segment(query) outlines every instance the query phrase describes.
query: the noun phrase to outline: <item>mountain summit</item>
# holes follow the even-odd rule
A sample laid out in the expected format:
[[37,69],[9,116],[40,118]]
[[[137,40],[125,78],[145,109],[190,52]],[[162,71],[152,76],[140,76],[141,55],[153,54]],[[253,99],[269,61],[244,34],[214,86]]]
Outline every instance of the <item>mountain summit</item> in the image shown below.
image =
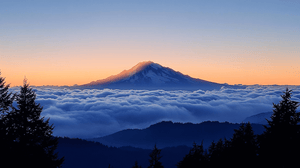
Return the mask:
[[221,87],[225,85],[194,78],[175,71],[167,67],[164,67],[156,63],[149,61],[144,61],[146,62],[141,62],[136,65],[129,70],[125,70],[120,73],[116,75],[111,76],[105,79],[94,81],[89,83],[81,86],[87,87],[98,88],[126,89],[145,89],[150,90],[154,89],[173,90],[181,89],[182,90],[195,90],[199,89],[206,90],[220,89]]
[[147,67],[152,65],[150,64],[155,64],[151,61],[144,61],[146,62],[141,62],[136,65],[130,69],[129,70],[125,70],[120,73],[116,75],[111,76],[105,79],[103,79],[91,82],[92,83],[85,84],[85,86],[100,85],[105,85],[119,81],[123,79],[127,79],[127,78],[132,76],[137,73],[145,69]]

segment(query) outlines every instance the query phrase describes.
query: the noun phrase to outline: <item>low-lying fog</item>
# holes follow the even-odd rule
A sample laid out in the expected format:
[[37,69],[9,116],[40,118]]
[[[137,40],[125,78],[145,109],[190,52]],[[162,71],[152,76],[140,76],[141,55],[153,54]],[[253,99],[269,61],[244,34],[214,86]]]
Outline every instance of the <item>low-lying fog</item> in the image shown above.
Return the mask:
[[[124,129],[133,128],[145,128],[160,121],[187,122],[197,123],[208,120],[215,121],[225,121],[238,123],[247,117],[253,115],[263,112],[272,112],[272,103],[278,103],[281,99],[282,92],[285,91],[285,87],[257,86],[255,87],[248,87],[245,89],[231,89],[225,88],[215,91],[168,91],[158,90],[154,91],[140,90],[128,90],[106,89],[101,90],[93,89],[83,89],[43,88],[33,88],[37,95],[36,102],[41,104],[43,108],[42,116],[50,117],[50,123],[53,123],[55,127],[54,131],[54,135],[59,136],[63,136],[85,138],[89,138],[107,135]],[[300,101],[300,86],[293,88],[292,100]],[[15,92],[19,92],[19,88],[10,88]]]

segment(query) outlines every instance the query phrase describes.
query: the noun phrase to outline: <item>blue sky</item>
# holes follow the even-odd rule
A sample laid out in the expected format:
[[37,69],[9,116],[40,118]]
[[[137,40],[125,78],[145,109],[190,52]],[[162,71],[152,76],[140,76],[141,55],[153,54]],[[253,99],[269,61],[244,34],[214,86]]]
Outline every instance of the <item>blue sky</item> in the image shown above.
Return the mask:
[[[179,1],[175,0],[155,1],[90,1],[67,0],[61,1],[48,1],[44,0],[32,1],[21,0],[7,1],[0,1],[0,65],[2,73],[13,85],[21,84],[23,76],[27,76],[32,84],[39,85],[47,84],[64,85],[82,84],[110,76],[129,68],[142,61],[150,60],[175,69],[191,76],[221,83],[240,84],[300,84],[299,76],[300,68],[296,62],[300,61],[300,30],[300,2],[295,0],[274,0],[198,1]],[[77,77],[72,77],[71,72],[78,73]],[[48,75],[48,79],[41,78]],[[16,67],[20,69],[12,70]]]

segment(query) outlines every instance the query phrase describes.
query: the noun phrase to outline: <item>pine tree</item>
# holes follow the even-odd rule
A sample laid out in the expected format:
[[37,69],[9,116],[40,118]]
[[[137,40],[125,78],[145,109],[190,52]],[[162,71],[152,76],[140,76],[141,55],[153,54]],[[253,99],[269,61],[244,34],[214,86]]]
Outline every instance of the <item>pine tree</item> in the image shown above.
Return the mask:
[[225,147],[224,143],[222,139],[219,139],[217,143],[212,142],[212,143],[209,148],[210,153],[209,154],[209,158],[210,166],[215,167],[219,167],[224,164],[224,155],[225,157],[224,152],[225,148],[223,147]]
[[300,117],[299,119],[300,114],[296,112],[297,107],[299,106],[299,102],[293,101],[291,99],[291,95],[292,91],[287,88],[283,95],[281,95],[282,99],[278,104],[273,104],[273,113],[271,117],[271,120],[267,120],[269,126],[265,126],[265,131],[259,138],[260,147],[259,152],[259,156],[261,161],[265,161],[265,165],[271,166],[282,167],[292,167],[294,163],[300,156],[299,152],[300,148],[299,142],[300,140],[300,128],[299,130]]
[[[10,156],[11,146],[10,142],[12,142],[12,138],[7,135],[6,132],[6,122],[5,122],[7,114],[12,110],[12,104],[14,99],[14,95],[11,94],[13,93],[9,93],[9,85],[5,85],[5,78],[4,78],[0,76],[0,162],[3,163],[9,163],[7,162],[12,156],[11,154]],[[1,71],[0,74],[1,76]]]
[[35,168],[39,167],[50,168],[55,168],[60,167],[64,160],[64,158],[58,159],[57,153],[55,153],[58,143],[58,139],[52,136],[53,125],[49,125],[49,117],[46,121],[45,118],[40,116],[42,111],[40,104],[35,103],[36,95],[34,91],[29,86],[25,78],[23,84],[20,91],[16,98],[17,103],[17,107],[10,113],[9,112],[6,118],[7,134],[8,136],[13,138],[11,144],[14,155],[10,163],[12,167],[17,167],[19,163],[24,167],[28,167]]
[[206,167],[208,162],[208,158],[207,154],[204,149],[203,146],[203,140],[200,146],[195,143],[194,142],[193,147],[189,152],[183,159],[182,161],[178,162],[177,167],[178,168],[187,168],[185,167],[191,168]]
[[208,149],[209,157],[210,158],[211,158],[213,153],[215,152],[216,148],[216,144],[213,140],[211,143],[211,144]]
[[[243,151],[247,151],[248,152],[243,154],[247,154],[256,155],[256,148],[257,150],[256,141],[256,137],[253,132],[251,124],[248,122],[247,124],[243,123],[242,124],[239,128],[239,129],[234,130],[235,132],[233,135],[232,139],[231,137],[231,148],[235,150],[237,150],[241,152]],[[240,156],[242,155],[240,154],[239,154]]]
[[231,163],[227,166],[234,167],[238,167],[242,166],[240,164],[241,162],[246,163],[248,167],[255,167],[256,162],[257,158],[257,144],[256,137],[253,132],[251,124],[249,122],[246,124],[242,123],[242,124],[239,128],[239,129],[234,130],[235,132],[232,137],[230,142],[229,149],[227,152],[225,152],[227,156]]
[[135,165],[131,168],[143,168],[140,166],[138,166],[138,162],[136,161],[135,160]]
[[[9,112],[9,110],[12,105],[14,97],[11,92],[10,94],[9,92],[9,84],[7,85],[5,85],[6,81],[5,83],[5,78],[4,78],[0,76],[0,119]],[[0,74],[1,76],[1,71]]]
[[160,156],[160,154],[161,150],[156,147],[156,143],[154,147],[154,148],[150,154],[149,157],[150,155],[149,163],[150,161],[150,166],[149,164],[148,168],[163,168],[162,163],[158,160],[160,160],[162,156]]

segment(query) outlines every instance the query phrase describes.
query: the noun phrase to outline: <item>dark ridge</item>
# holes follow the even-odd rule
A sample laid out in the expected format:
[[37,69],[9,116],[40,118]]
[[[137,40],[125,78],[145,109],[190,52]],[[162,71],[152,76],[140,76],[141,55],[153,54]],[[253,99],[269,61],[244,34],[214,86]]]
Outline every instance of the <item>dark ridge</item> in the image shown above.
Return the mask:
[[[106,168],[110,164],[114,168],[129,168],[133,166],[136,160],[140,165],[145,168],[149,166],[149,155],[152,151],[149,149],[144,149],[129,147],[123,147],[119,148],[113,147],[109,147],[97,142],[93,142],[85,140],[79,139],[73,139],[65,137],[63,138],[59,138],[59,142],[57,150],[59,157],[65,156],[64,164],[61,166],[64,168],[80,168],[84,167],[93,168],[97,168],[101,167]],[[163,157],[161,160],[165,168],[176,168],[176,164],[189,152],[190,148],[186,146],[180,146],[176,147],[173,147],[162,149],[161,153]]]
[[[113,134],[106,136],[98,138],[90,139],[88,140],[99,142],[109,146],[114,146],[118,147],[125,146],[130,146],[139,148],[150,149],[156,144],[158,148],[163,148],[167,147],[184,145],[192,147],[193,141],[200,144],[202,140],[205,148],[209,146],[212,141],[217,141],[221,138],[231,138],[234,132],[234,129],[238,129],[241,124],[235,124],[227,122],[222,123],[217,121],[208,121],[197,124],[187,123],[174,123],[170,121],[165,121],[152,125],[145,129],[131,129],[123,130]],[[264,127],[259,124],[251,124],[253,128],[255,134],[260,134],[264,131]]]

